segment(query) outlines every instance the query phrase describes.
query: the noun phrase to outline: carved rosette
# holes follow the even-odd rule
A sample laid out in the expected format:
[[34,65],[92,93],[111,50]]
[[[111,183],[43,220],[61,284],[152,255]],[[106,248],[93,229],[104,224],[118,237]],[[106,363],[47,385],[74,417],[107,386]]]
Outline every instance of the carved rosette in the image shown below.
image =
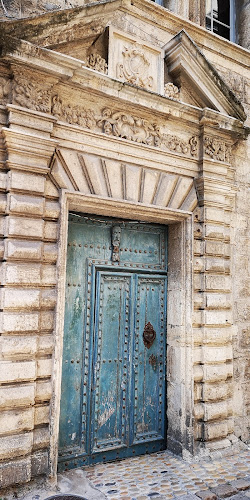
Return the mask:
[[123,61],[122,63],[118,63],[117,68],[117,78],[146,89],[151,90],[153,86],[154,81],[153,77],[149,75],[150,63],[149,59],[145,55],[145,54],[140,45],[136,44],[130,47],[124,47],[124,50],[122,51]]
[[165,83],[164,89],[164,93],[165,97],[166,97],[178,100],[179,98],[179,88],[172,83],[170,82],[166,84]]

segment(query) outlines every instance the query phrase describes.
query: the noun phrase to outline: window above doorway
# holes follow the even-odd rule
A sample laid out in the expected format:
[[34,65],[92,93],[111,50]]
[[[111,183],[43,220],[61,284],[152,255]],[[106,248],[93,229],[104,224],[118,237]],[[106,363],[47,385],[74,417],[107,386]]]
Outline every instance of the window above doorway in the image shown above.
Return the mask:
[[206,0],[206,28],[210,31],[232,41],[235,41],[235,19],[234,4],[234,0]]

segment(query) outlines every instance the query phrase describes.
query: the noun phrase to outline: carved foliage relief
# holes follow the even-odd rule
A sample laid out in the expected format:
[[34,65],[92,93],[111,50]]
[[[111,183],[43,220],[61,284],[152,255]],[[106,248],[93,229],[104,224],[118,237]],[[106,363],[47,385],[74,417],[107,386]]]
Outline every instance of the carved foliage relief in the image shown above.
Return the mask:
[[32,74],[24,73],[19,71],[14,73],[13,87],[12,92],[12,100],[14,104],[31,109],[42,112],[49,113],[51,105],[50,96],[51,95],[50,90],[51,86],[45,85],[34,78]]
[[230,163],[231,159],[231,146],[224,141],[213,137],[208,136],[204,136],[204,155],[209,157],[214,160],[223,162]]
[[104,108],[99,114],[90,109],[88,109],[78,106],[64,105],[61,98],[55,94],[52,99],[52,114],[58,119],[92,130],[100,131],[110,136],[118,137],[138,143],[152,146],[182,154],[193,156],[197,156],[198,150],[198,138],[194,136],[187,140],[185,140],[174,135],[163,132],[161,126],[155,122],[150,122],[143,118],[126,113],[122,111],[113,111],[109,108]]

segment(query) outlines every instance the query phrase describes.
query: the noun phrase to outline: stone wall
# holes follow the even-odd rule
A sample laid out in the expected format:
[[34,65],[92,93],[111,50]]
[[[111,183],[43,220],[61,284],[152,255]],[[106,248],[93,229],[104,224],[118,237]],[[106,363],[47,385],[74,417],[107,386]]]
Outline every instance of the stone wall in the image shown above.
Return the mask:
[[[0,343],[1,347],[0,392],[0,445],[2,466],[0,472],[0,482],[2,487],[15,483],[25,482],[48,470],[48,448],[50,437],[49,431],[52,363],[52,358],[54,347],[54,310],[56,302],[56,283],[57,242],[59,208],[57,192],[46,178],[48,161],[54,149],[44,137],[41,142],[34,128],[30,138],[30,148],[24,147],[27,138],[8,129],[3,132],[4,144],[4,155],[8,154],[8,164],[1,172],[1,206],[6,215],[2,217],[1,232],[4,242],[2,246],[1,283],[1,330]],[[18,147],[19,155],[15,155]],[[37,123],[39,130],[42,125]]]

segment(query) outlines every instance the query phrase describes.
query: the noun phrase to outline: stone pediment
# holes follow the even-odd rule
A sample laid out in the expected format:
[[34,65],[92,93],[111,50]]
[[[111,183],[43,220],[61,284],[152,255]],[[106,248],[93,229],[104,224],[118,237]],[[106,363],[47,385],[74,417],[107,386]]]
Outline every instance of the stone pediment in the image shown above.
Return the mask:
[[179,89],[181,101],[203,108],[207,107],[239,119],[243,121],[247,118],[243,107],[235,95],[219,75],[214,67],[206,58],[186,32],[182,30],[164,46],[165,59],[168,75],[172,81]]

